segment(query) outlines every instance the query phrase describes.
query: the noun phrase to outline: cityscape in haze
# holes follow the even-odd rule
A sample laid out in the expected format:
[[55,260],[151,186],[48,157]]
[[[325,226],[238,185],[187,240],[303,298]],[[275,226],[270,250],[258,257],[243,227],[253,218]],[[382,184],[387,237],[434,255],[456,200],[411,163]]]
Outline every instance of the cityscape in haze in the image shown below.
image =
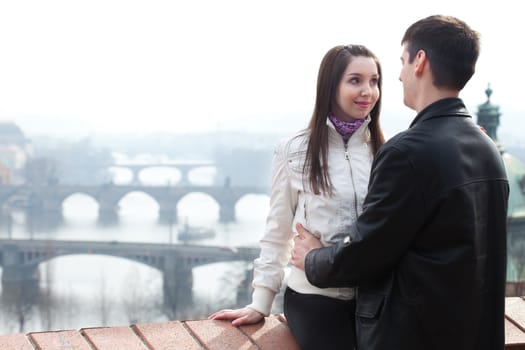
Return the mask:
[[[157,139],[157,145],[137,141],[132,148],[100,148],[87,140],[67,141],[50,138],[35,143],[14,123],[0,123],[0,248],[2,259],[2,297],[0,301],[0,332],[4,333],[99,326],[189,318],[203,318],[218,307],[234,307],[247,303],[251,264],[257,253],[257,242],[262,233],[268,204],[270,148],[244,148],[245,137],[230,135],[231,140],[240,139],[228,148],[217,148],[202,141],[183,138],[167,146],[171,151],[163,149],[162,141]],[[251,137],[269,145],[268,136]],[[130,176],[130,168],[138,166],[135,176]],[[176,154],[186,154],[183,162]],[[179,253],[186,259],[176,260]]]
[[[356,11],[356,3],[345,0],[315,2],[270,0],[256,3],[237,0],[191,2],[99,0],[82,3],[65,0],[0,2],[0,241],[3,257],[21,258],[20,266],[2,267],[2,274],[13,283],[2,284],[0,303],[0,333],[8,333],[104,326],[205,317],[217,309],[244,306],[249,302],[253,255],[263,231],[268,210],[272,155],[277,142],[307,127],[314,104],[317,71],[324,53],[335,45],[358,43],[370,47],[381,60],[383,78],[381,123],[387,139],[406,129],[417,113],[405,107],[399,80],[401,38],[406,27],[419,18],[436,13],[457,15],[482,33],[482,50],[476,73],[461,95],[474,118],[480,105],[487,101],[486,88],[492,87],[491,103],[500,106],[499,144],[525,163],[525,107],[519,86],[525,81],[525,70],[516,68],[525,56],[522,35],[525,29],[519,2],[502,0],[499,4],[448,0],[424,3],[413,0],[376,1],[370,11]],[[166,247],[188,257],[182,270],[161,251]],[[282,298],[277,297],[273,311],[282,312]],[[52,242],[68,253],[58,254]],[[146,255],[138,251],[140,247],[150,249]],[[27,277],[29,285],[15,283]],[[386,11],[394,6],[400,12]]]
[[[252,261],[256,256],[268,209],[271,160],[275,144],[290,133],[221,131],[178,134],[169,132],[149,135],[71,138],[42,134],[30,136],[16,123],[0,122],[0,208],[0,247],[5,261],[10,254],[6,244],[23,256],[22,267],[3,265],[0,331],[6,333],[101,326],[182,319],[204,318],[216,309],[244,306],[249,302]],[[503,148],[524,161],[525,147],[519,142],[509,142],[499,133],[499,141]],[[184,249],[191,262],[176,262],[158,265],[155,261],[169,261],[168,256],[177,256],[177,249]],[[512,249],[518,268],[523,267],[523,251]],[[155,248],[164,251],[166,246],[174,248],[173,252],[155,257]],[[274,312],[282,312],[282,294],[274,302]],[[505,120],[504,106],[498,106],[501,113],[501,123]],[[173,286],[170,281],[188,281]],[[228,257],[241,251],[247,255]],[[476,105],[488,102],[487,96]],[[191,269],[175,268],[181,264]],[[191,265],[204,257],[201,264]]]

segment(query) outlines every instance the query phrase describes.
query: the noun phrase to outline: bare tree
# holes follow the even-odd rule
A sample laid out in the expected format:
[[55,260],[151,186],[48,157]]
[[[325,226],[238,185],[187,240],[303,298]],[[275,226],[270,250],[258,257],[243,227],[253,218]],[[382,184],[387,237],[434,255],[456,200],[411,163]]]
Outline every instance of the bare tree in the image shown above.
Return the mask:
[[160,290],[152,290],[147,288],[153,284],[142,279],[136,267],[132,267],[129,271],[123,283],[123,293],[122,306],[128,320],[128,323],[133,324],[141,322],[149,322],[159,316],[161,307],[161,301]]
[[73,328],[71,325],[78,314],[78,310],[80,309],[77,298],[74,294],[70,286],[69,285],[67,295],[60,301],[59,307],[63,316],[61,318],[64,323],[63,328]]
[[18,328],[16,331],[20,333],[24,332],[26,323],[32,316],[34,303],[35,304],[38,288],[34,285],[34,281],[22,281],[18,282],[12,282],[3,286],[2,295],[2,301],[7,314],[9,315],[9,319],[14,320]]
[[106,277],[103,271],[101,271],[100,278],[100,287],[98,296],[97,301],[98,302],[100,318],[101,322],[101,326],[107,326],[108,324],[110,309],[107,292]]
[[54,301],[52,295],[53,288],[53,284],[54,262],[51,260],[41,266],[43,271],[40,275],[44,277],[41,281],[39,300],[39,306],[42,325],[43,329],[47,330],[51,330],[53,326],[53,317]]

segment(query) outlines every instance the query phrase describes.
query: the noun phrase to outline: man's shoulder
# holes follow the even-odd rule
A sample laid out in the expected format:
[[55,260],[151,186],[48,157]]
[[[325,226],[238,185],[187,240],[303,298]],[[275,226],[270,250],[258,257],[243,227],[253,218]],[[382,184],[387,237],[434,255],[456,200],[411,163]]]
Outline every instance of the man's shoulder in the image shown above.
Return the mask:
[[399,157],[406,157],[406,159],[414,159],[430,157],[436,152],[439,152],[439,147],[435,147],[435,144],[441,142],[430,131],[417,128],[410,128],[401,132],[400,132],[389,139],[379,150],[376,156],[377,157],[389,155],[394,157],[397,153]]
[[412,130],[408,129],[407,130],[399,132],[388,140],[381,146],[380,150],[385,151],[403,150],[410,146],[411,131]]

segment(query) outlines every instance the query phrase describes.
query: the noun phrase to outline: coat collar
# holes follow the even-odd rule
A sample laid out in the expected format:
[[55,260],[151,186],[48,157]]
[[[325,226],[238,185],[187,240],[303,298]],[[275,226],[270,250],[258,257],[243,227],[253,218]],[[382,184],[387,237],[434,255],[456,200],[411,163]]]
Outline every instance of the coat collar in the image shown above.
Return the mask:
[[446,116],[450,116],[471,117],[466,108],[463,102],[460,98],[444,98],[433,103],[429,105],[419,112],[410,125],[410,128],[417,124],[429,119]]
[[[358,142],[360,143],[369,141],[370,135],[368,125],[372,118],[368,115],[365,119],[364,123],[358,128],[350,138],[348,142],[349,144],[354,142]],[[333,142],[344,144],[343,138],[337,131],[327,116],[326,120],[326,124],[328,128],[328,135],[329,139]]]

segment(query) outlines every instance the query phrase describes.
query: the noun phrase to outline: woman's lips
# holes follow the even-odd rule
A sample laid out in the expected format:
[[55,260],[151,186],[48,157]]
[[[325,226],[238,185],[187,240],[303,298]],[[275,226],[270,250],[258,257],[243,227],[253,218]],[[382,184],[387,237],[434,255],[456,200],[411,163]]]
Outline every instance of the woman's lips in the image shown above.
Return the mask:
[[364,108],[369,108],[371,104],[370,102],[355,102],[359,107]]

